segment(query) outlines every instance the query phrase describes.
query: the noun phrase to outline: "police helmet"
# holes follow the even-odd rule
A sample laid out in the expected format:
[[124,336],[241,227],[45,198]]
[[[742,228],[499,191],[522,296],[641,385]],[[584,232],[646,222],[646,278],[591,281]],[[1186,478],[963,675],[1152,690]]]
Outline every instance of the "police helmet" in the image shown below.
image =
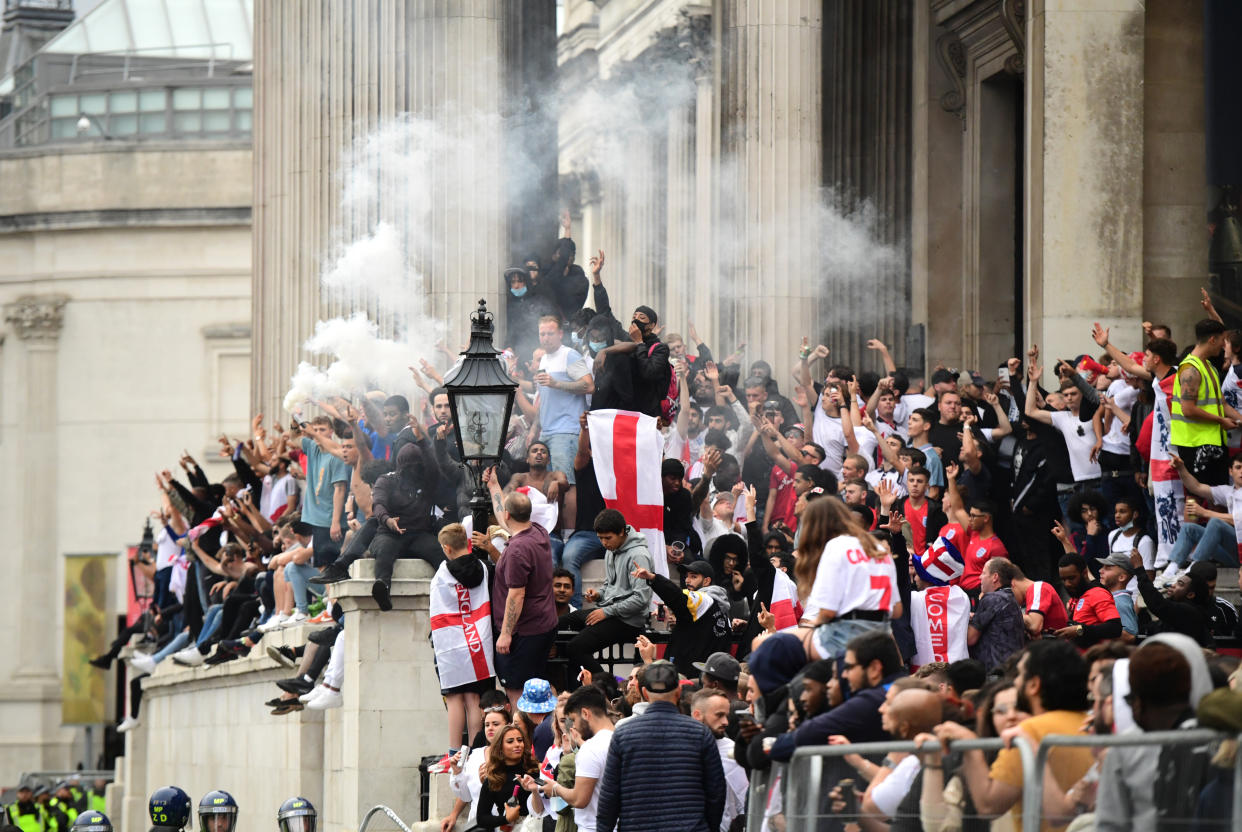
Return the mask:
[[278,820],[279,832],[316,832],[317,822],[317,811],[310,801],[301,797],[293,797],[285,801],[278,810]]
[[113,827],[108,817],[100,812],[86,811],[79,814],[71,826],[71,832],[113,832]]
[[185,791],[175,786],[168,786],[159,789],[152,794],[149,800],[149,814],[154,830],[181,830],[191,826],[192,814],[191,799]]
[[227,792],[220,790],[216,790],[205,794],[200,801],[198,809],[200,824],[200,832],[234,832],[237,820],[238,806],[233,797]]

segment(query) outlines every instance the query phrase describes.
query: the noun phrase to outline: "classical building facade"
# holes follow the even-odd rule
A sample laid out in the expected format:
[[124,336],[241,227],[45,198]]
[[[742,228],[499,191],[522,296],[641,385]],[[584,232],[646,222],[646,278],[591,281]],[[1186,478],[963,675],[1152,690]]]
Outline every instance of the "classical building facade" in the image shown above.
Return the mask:
[[[110,0],[17,63],[17,72],[0,80],[0,306],[0,464],[8,474],[0,485],[0,519],[9,534],[0,561],[7,577],[8,601],[0,612],[0,629],[11,636],[0,655],[0,783],[15,784],[21,772],[95,767],[106,740],[101,724],[91,734],[62,720],[64,559],[78,555],[109,555],[109,613],[124,612],[128,573],[123,552],[141,538],[143,519],[159,502],[152,476],[188,448],[217,480],[231,469],[215,455],[217,434],[246,435],[250,354],[250,79],[242,61],[220,62],[160,54],[156,44],[108,40],[128,30],[112,26],[131,11],[123,1]],[[24,3],[9,0],[4,23],[9,42],[23,43]],[[62,7],[62,28],[74,18],[70,2],[28,4],[41,21],[52,4]],[[110,725],[116,703],[107,684],[103,720]],[[209,40],[200,32],[180,31],[193,44]]]

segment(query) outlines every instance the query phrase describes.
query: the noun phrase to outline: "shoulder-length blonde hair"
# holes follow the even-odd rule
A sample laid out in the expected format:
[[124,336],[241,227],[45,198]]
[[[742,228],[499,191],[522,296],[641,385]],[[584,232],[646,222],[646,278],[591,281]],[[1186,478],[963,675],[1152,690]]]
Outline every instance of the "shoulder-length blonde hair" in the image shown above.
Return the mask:
[[493,739],[487,753],[486,765],[487,769],[486,778],[489,789],[497,794],[504,788],[507,777],[506,764],[503,750],[504,738],[515,731],[523,736],[523,750],[519,765],[523,772],[536,777],[538,770],[538,766],[533,757],[531,741],[522,728],[514,722],[502,728]]
[[847,535],[856,537],[868,557],[880,559],[888,554],[887,550],[863,527],[858,518],[841,500],[829,496],[812,501],[804,510],[799,520],[799,545],[796,552],[795,575],[800,596],[803,600],[808,596],[815,579],[821,557],[827,543],[838,536]]

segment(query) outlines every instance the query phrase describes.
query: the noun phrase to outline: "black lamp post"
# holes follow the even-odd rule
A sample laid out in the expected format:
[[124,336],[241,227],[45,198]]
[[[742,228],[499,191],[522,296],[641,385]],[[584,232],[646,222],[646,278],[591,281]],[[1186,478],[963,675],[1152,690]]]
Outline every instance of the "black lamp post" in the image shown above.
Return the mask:
[[475,483],[475,493],[470,503],[475,531],[485,532],[489,510],[489,498],[483,484],[483,472],[500,461],[507,436],[512,407],[518,385],[509,375],[492,343],[494,317],[487,311],[485,300],[480,299],[477,312],[471,315],[472,324],[470,341],[461,361],[444,381],[452,413],[454,434],[461,459],[471,470]]

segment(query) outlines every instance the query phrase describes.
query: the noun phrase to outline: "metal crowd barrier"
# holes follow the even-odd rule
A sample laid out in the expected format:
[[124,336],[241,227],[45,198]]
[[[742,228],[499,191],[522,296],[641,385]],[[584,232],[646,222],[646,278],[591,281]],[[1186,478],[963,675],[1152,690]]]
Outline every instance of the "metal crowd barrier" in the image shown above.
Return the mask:
[[[814,832],[819,815],[819,803],[825,791],[822,781],[824,759],[855,754],[866,756],[881,756],[890,752],[914,753],[920,749],[912,741],[885,742],[803,747],[797,749],[790,761],[784,792],[784,806],[787,832]],[[1035,778],[1036,753],[1025,739],[1017,737],[1012,746],[1018,749],[1022,762],[1025,795],[1035,794],[1038,782]],[[998,750],[1005,748],[1005,741],[999,738],[953,741],[949,747],[949,751]],[[1038,814],[1040,801],[1030,801]],[[757,828],[748,827],[748,832],[756,832]],[[1024,828],[1039,829],[1037,820],[1036,825]],[[1030,804],[1024,803],[1024,811]]]
[[411,832],[410,827],[397,816],[394,811],[385,805],[379,804],[371,808],[364,816],[359,825],[359,832],[365,832],[369,825],[372,817],[381,812],[386,815],[404,832]]
[[[1111,748],[1116,747],[1188,745],[1200,745],[1232,739],[1242,742],[1242,738],[1208,729],[1188,729],[1145,733],[1130,733],[1118,735],[1049,735],[1043,738],[1035,757],[1032,789],[1029,793],[1042,795],[1045,768],[1048,756],[1054,748],[1065,747]],[[1230,829],[1234,832],[1242,832],[1242,753],[1235,758],[1233,802]],[[1023,805],[1022,820],[1024,829],[1038,829],[1041,819],[1041,801],[1025,801]],[[1029,783],[1027,761],[1024,756],[1024,777]]]
[[[1051,750],[1060,747],[1110,747],[1200,745],[1234,739],[1242,746],[1242,738],[1208,729],[1185,730],[1115,735],[1047,735],[1036,750],[1022,736],[1013,739],[1013,746],[1019,750],[1023,772],[1022,824],[1024,829],[1036,830],[1041,827],[1045,767]],[[869,757],[877,757],[891,752],[912,753],[920,749],[911,741],[883,742],[798,748],[791,759],[782,784],[783,804],[787,832],[814,832],[820,813],[820,801],[833,784],[823,784],[824,759],[854,754]],[[747,814],[747,832],[760,832],[763,821],[770,778],[769,772],[752,772],[750,798]],[[1242,752],[1235,759],[1233,804],[1230,828],[1233,832],[1242,832]],[[949,751],[996,751],[1005,747],[1005,741],[999,738],[952,741]]]

